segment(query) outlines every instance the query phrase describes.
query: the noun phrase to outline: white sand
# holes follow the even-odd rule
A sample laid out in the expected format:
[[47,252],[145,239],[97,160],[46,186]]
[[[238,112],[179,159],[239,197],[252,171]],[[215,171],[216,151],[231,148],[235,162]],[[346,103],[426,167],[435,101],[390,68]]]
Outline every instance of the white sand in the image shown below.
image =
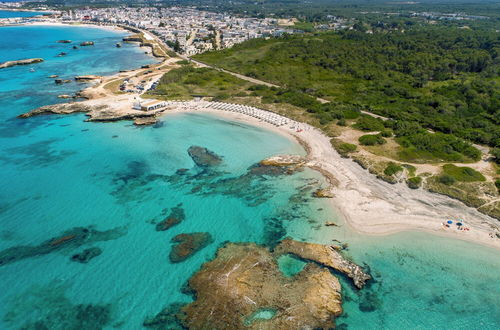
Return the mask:
[[[332,200],[333,206],[353,229],[363,234],[378,235],[385,235],[403,231],[423,231],[438,235],[451,237],[493,247],[500,248],[500,239],[490,237],[489,233],[500,232],[499,221],[444,195],[435,194],[422,189],[415,190],[408,188],[403,182],[393,185],[378,179],[350,159],[342,158],[332,147],[328,137],[316,129],[312,127],[299,133],[285,126],[277,127],[249,116],[232,112],[208,109],[189,110],[189,106],[184,108],[166,112],[167,119],[170,114],[188,111],[208,113],[266,128],[293,139],[295,135],[310,146],[311,165],[317,166],[333,175],[339,182],[338,186],[333,189],[335,196]],[[446,230],[441,224],[449,219],[453,220],[462,219],[471,231],[463,231],[457,230],[455,224]]]

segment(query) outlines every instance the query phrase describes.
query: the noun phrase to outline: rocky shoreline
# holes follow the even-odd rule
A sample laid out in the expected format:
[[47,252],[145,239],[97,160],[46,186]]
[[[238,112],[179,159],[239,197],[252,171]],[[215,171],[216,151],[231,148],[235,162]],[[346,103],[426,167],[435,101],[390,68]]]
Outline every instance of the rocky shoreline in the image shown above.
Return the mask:
[[[191,277],[185,289],[194,295],[195,301],[186,305],[178,304],[169,306],[155,316],[144,321],[144,326],[158,328],[229,329],[329,329],[335,327],[335,318],[342,314],[342,289],[339,281],[332,271],[337,270],[351,277],[358,288],[362,288],[365,282],[371,278],[357,265],[345,259],[332,247],[285,239],[272,251],[266,247],[251,243],[228,243],[221,247],[213,260],[205,263],[200,270]],[[295,274],[287,275],[279,262],[280,257],[293,253],[304,261],[304,267]]]

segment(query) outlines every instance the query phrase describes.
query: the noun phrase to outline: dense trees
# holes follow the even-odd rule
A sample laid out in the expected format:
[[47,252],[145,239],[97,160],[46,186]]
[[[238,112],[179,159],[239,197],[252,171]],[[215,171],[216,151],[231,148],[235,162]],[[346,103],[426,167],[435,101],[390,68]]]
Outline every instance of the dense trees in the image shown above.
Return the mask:
[[[429,26],[424,28],[418,27],[401,32],[371,34],[354,31],[346,31],[338,33],[320,33],[305,35],[289,35],[268,40],[252,40],[227,50],[198,55],[198,59],[284,86],[293,93],[295,99],[308,94],[333,101],[327,105],[316,104],[310,99],[302,106],[319,117],[323,123],[344,118],[356,118],[362,109],[394,119],[396,136],[405,136],[420,133],[412,139],[401,139],[414,146],[418,142],[430,147],[437,140],[451,145],[439,152],[451,159],[459,157],[453,152],[465,152],[465,157],[476,160],[477,154],[473,149],[460,144],[456,138],[447,138],[450,134],[463,139],[496,147],[500,147],[500,42],[498,33],[485,30],[473,30]],[[364,130],[382,129],[378,123],[363,119],[357,125]],[[423,133],[426,128],[446,134],[433,136],[429,133]],[[379,125],[375,128],[370,128],[370,124]]]

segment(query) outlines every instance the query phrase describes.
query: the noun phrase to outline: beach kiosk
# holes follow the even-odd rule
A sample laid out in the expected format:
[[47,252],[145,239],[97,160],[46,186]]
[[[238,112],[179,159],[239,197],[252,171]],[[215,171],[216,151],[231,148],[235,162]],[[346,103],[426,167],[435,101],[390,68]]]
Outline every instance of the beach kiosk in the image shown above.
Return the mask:
[[137,110],[148,111],[156,110],[162,108],[166,106],[166,102],[165,101],[155,100],[148,100],[150,101],[136,102],[133,107],[133,108]]

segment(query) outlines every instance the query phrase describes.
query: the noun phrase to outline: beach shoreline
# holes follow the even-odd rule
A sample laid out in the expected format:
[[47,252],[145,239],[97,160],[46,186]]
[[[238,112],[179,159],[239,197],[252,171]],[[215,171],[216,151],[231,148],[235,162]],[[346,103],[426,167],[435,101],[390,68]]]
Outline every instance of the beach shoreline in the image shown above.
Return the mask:
[[[392,185],[376,178],[350,159],[342,158],[330,144],[329,138],[315,128],[311,127],[307,130],[298,132],[285,126],[278,127],[249,116],[233,112],[204,109],[188,110],[184,108],[165,112],[161,115],[167,120],[172,115],[183,113],[205,113],[270,130],[297,142],[297,138],[308,146],[307,150],[309,159],[308,167],[319,172],[328,181],[323,170],[335,178],[337,184],[332,186],[334,196],[330,201],[331,206],[353,231],[360,234],[374,236],[383,236],[396,234],[402,232],[423,232],[438,236],[457,239],[474,243],[489,247],[500,249],[500,239],[489,237],[490,233],[499,231],[495,220],[460,202],[443,195],[432,193],[422,189],[412,190],[403,184]],[[463,219],[470,231],[457,230],[454,226],[447,228],[441,224],[450,219]]]
[[[359,233],[367,235],[388,235],[406,231],[417,231],[426,232],[441,236],[450,237],[500,249],[500,239],[495,235],[500,235],[500,227],[498,221],[477,211],[477,210],[449,197],[437,194],[422,189],[412,190],[402,183],[390,184],[379,179],[350,159],[342,158],[331,145],[329,138],[316,128],[304,123],[299,124],[306,129],[299,132],[286,126],[277,127],[258,119],[243,114],[226,111],[185,107],[150,113],[138,110],[130,111],[133,95],[114,95],[104,92],[103,86],[111,81],[124,77],[123,72],[117,74],[105,77],[100,84],[84,89],[83,93],[90,91],[89,103],[92,107],[98,104],[115,104],[115,110],[111,109],[106,110],[106,115],[110,114],[110,121],[114,120],[113,115],[120,119],[130,119],[149,116],[153,117],[162,116],[166,118],[172,114],[189,112],[208,113],[267,129],[292,139],[302,145],[308,154],[308,167],[319,172],[330,182],[334,197],[330,199],[332,206],[352,229]],[[74,25],[57,22],[36,22],[23,25],[40,25],[77,26],[126,30],[118,26],[87,24]],[[458,221],[460,218],[471,231],[458,230],[454,227],[447,228],[441,224],[449,220]],[[177,59],[168,57],[158,65],[174,64]],[[141,69],[128,70],[131,76]],[[162,70],[155,73],[159,78],[166,70]]]

